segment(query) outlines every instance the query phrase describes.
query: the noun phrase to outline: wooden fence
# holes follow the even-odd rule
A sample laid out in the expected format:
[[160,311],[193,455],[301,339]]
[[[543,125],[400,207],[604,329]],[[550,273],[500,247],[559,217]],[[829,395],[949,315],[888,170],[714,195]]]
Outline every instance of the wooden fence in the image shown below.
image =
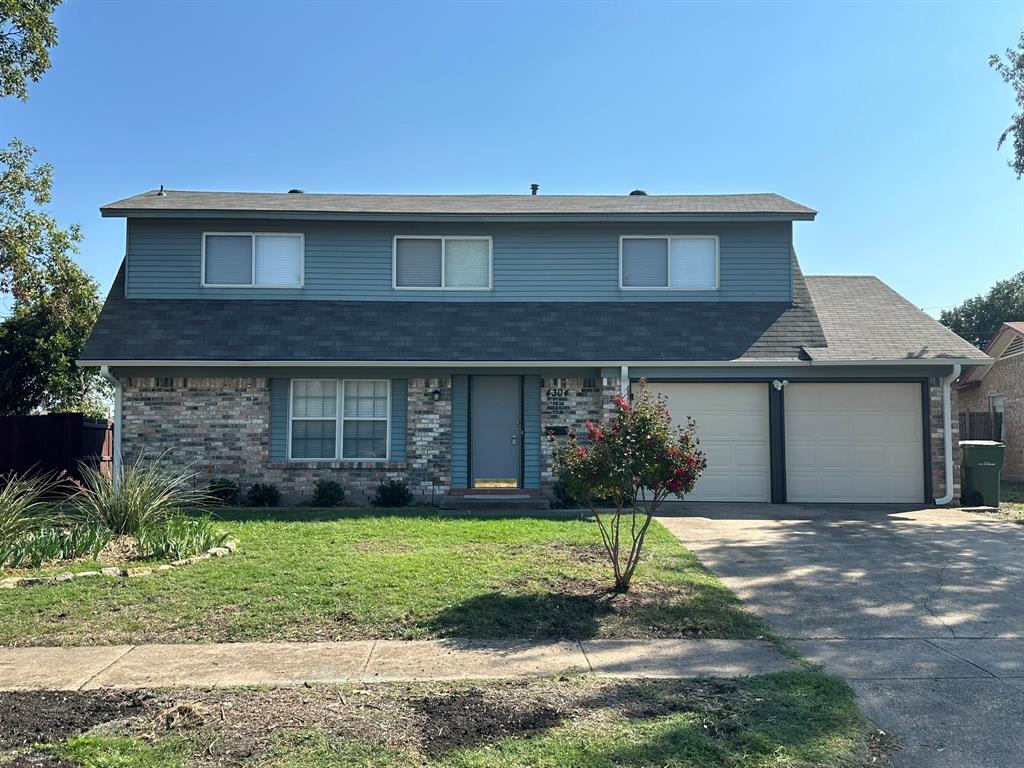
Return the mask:
[[989,412],[963,412],[959,412],[959,440],[1002,440],[1002,414]]
[[37,416],[0,416],[0,476],[13,472],[20,474],[35,472],[63,472],[72,477],[80,479],[80,461],[97,468],[109,477],[112,471],[113,449],[113,421],[89,418],[80,413],[57,413]]

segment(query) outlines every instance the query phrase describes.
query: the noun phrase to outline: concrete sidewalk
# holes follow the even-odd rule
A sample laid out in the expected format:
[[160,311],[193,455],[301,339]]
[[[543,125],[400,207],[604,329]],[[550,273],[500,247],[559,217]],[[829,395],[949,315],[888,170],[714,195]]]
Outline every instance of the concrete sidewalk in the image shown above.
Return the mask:
[[236,643],[226,644],[0,648],[0,690],[77,690],[190,686],[210,687],[326,683],[472,679],[544,676],[575,672],[611,677],[654,677],[671,678],[748,676],[789,669],[794,666],[767,641],[653,639],[649,640],[598,640],[541,643],[453,640],[403,641],[359,641],[324,643]]

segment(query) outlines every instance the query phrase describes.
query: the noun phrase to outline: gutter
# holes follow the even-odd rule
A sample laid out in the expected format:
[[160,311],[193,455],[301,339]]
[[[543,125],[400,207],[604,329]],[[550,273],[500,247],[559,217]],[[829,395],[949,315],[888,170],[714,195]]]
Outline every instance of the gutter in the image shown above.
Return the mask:
[[121,453],[123,388],[121,382],[111,373],[108,365],[100,365],[100,375],[114,386],[115,394],[113,418],[114,424],[112,459],[112,481],[115,491],[120,484],[122,458]]
[[934,504],[940,506],[948,504],[952,501],[954,493],[954,469],[952,438],[951,411],[951,385],[961,373],[961,364],[955,364],[949,376],[943,379],[943,440],[945,479],[944,496],[934,498]]
[[[129,359],[125,360],[77,360],[77,364],[82,366],[151,367],[338,367],[442,367],[455,368],[562,367],[598,367],[621,368],[623,361],[579,360],[518,360],[512,361],[460,360],[259,360]],[[685,361],[630,361],[628,366],[660,368],[745,367],[751,368],[768,367],[892,366],[905,367],[990,364],[991,360],[966,358],[942,359],[913,358],[810,361],[803,360],[758,358],[752,359]]]

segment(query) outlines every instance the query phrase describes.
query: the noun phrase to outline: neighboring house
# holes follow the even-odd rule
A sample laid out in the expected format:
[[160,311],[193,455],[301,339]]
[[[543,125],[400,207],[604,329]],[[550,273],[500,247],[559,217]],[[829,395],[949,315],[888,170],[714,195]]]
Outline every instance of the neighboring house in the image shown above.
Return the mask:
[[958,400],[961,413],[961,423],[965,424],[967,433],[960,438],[993,439],[1005,442],[1003,479],[1024,482],[1024,322],[1004,322],[984,350],[996,361],[990,367],[979,366],[968,369],[959,381]]
[[369,493],[384,478],[402,478],[422,498],[477,489],[515,489],[539,494],[553,484],[553,440],[608,412],[612,397],[644,377],[667,399],[676,419],[695,418],[710,467],[690,498],[712,500],[838,502],[947,502],[954,495],[956,407],[949,404],[949,386],[962,366],[990,360],[873,277],[803,277],[793,249],[792,222],[814,220],[815,211],[774,194],[696,196],[374,195],[250,194],[160,190],[106,205],[103,216],[127,218],[126,256],[80,363],[101,366],[117,382],[117,441],[124,456],[163,453],[206,476],[275,483],[288,496],[309,495],[316,478],[335,478],[356,494]]

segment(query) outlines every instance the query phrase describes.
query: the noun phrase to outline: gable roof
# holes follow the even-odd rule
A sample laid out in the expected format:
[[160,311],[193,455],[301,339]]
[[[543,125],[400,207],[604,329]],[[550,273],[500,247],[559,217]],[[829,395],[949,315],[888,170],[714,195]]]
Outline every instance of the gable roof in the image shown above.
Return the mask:
[[786,219],[814,219],[816,211],[774,193],[753,194],[699,195],[402,195],[221,192],[165,190],[152,190],[102,206],[102,216],[260,216],[312,218],[384,219],[391,218],[492,216],[497,217],[573,217],[646,216],[677,217],[699,219],[732,217]]
[[[794,257],[794,302],[485,302],[149,299],[124,299],[123,264],[79,362],[90,365],[193,365],[351,363],[399,364],[548,363],[595,365],[735,362],[750,364],[876,363],[909,361],[938,363],[980,359],[982,353],[940,326],[874,278],[804,278]],[[871,311],[854,309],[865,300]]]
[[1024,322],[1008,321],[1002,323],[999,329],[986,346],[985,353],[994,359],[992,365],[978,366],[968,369],[960,379],[959,384],[960,389],[980,382],[995,363],[1004,358],[1024,353]]
[[824,332],[826,348],[809,351],[813,360],[822,362],[842,360],[877,361],[904,361],[915,360],[958,363],[988,362],[982,352],[918,308],[875,276],[808,276],[806,280],[808,290]]

